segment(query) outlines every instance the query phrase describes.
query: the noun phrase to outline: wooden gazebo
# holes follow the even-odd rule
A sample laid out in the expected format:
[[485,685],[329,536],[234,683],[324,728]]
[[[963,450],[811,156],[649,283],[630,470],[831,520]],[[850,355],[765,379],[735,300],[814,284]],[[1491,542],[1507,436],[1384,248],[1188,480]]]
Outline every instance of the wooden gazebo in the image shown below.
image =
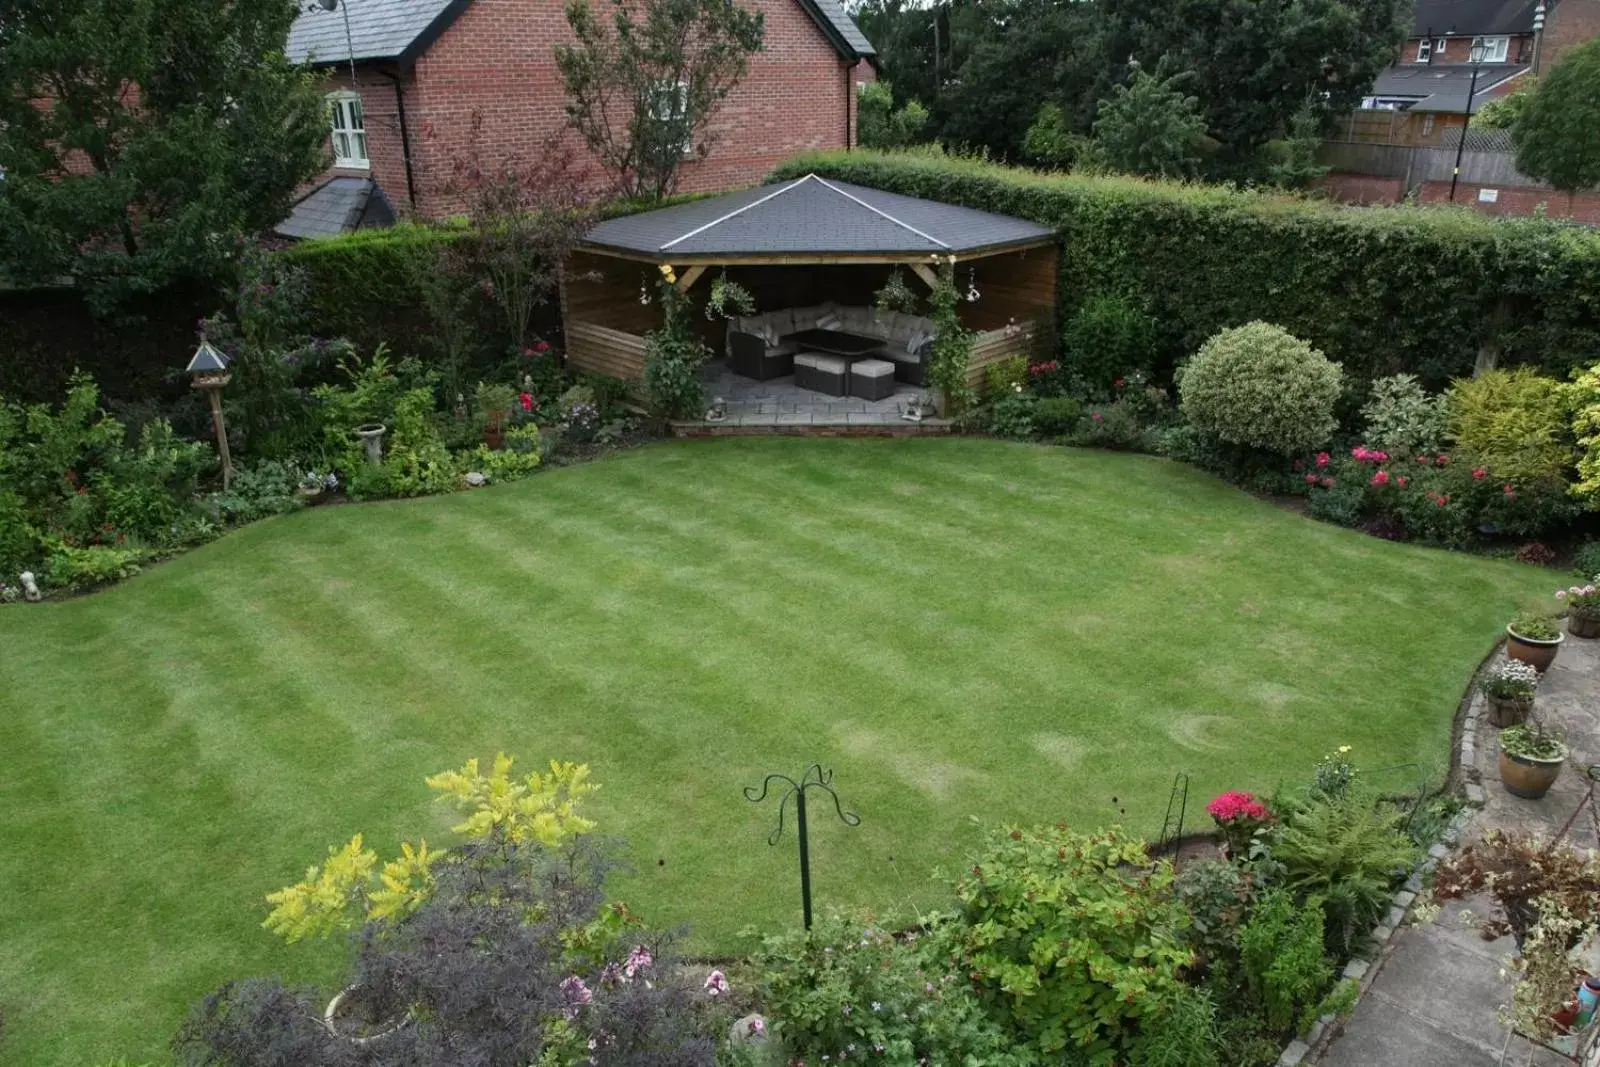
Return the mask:
[[[660,325],[661,308],[652,291],[662,265],[674,267],[680,292],[703,295],[715,273],[723,271],[750,291],[761,310],[821,305],[867,308],[896,267],[933,286],[935,260],[956,259],[964,325],[980,334],[972,362],[972,382],[980,383],[985,365],[1025,351],[1034,328],[1055,314],[1058,256],[1054,232],[1032,222],[811,176],[603,222],[592,229],[571,259],[564,295],[567,358],[572,367],[633,380],[642,375],[646,333]],[[722,352],[724,324],[697,317],[709,345]]]

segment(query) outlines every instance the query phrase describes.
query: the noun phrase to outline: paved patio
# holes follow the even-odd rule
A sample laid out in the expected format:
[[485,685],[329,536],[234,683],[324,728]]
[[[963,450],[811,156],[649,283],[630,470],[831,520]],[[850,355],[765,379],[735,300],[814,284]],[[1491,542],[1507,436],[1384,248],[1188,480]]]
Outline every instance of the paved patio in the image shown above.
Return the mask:
[[719,398],[726,402],[726,419],[703,424],[709,426],[758,427],[792,426],[845,427],[908,427],[948,428],[948,419],[925,419],[917,422],[903,418],[908,402],[929,394],[929,390],[897,382],[892,396],[876,401],[831,396],[795,386],[791,375],[762,382],[733,374],[721,358],[703,368],[702,375],[708,398]]
[[[1485,942],[1475,928],[1459,920],[1463,910],[1484,918],[1493,913],[1492,901],[1484,895],[1448,904],[1432,924],[1412,924],[1394,939],[1361,1003],[1317,1061],[1329,1067],[1404,1065],[1408,1067],[1483,1067],[1572,1064],[1575,1060],[1511,1035],[1497,1018],[1498,1009],[1509,1001],[1513,984],[1501,975],[1505,960],[1515,952],[1511,937]],[[1528,830],[1550,837],[1582,803],[1588,784],[1583,767],[1600,759],[1600,642],[1569,638],[1539,688],[1536,709],[1546,722],[1564,728],[1573,757],[1553,789],[1539,802],[1515,798],[1505,791],[1498,778],[1498,731],[1480,714],[1467,720],[1475,724],[1470,744],[1462,738],[1463,773],[1470,797],[1481,797],[1485,805],[1467,829],[1468,841],[1490,828]],[[1599,846],[1587,811],[1575,820],[1567,838],[1580,848]],[[1481,710],[1482,698],[1475,696],[1474,708]]]

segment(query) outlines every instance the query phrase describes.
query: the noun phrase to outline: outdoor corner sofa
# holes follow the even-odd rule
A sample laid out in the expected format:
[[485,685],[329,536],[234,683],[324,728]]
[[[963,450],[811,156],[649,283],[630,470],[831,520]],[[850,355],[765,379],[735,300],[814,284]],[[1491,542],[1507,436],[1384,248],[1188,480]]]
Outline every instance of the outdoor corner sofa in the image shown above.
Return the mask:
[[880,310],[874,307],[854,307],[832,304],[781,310],[734,318],[729,322],[727,346],[730,367],[737,375],[764,381],[794,373],[794,357],[800,350],[789,338],[796,333],[816,328],[831,329],[884,340],[884,346],[875,356],[893,363],[895,381],[920,387],[926,385],[926,361],[935,332],[933,322],[924,316]]

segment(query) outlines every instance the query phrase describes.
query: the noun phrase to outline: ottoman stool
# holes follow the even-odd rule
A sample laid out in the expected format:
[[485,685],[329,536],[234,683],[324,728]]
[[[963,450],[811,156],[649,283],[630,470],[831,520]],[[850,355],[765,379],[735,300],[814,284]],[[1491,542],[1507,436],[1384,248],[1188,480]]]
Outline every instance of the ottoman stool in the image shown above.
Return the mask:
[[794,357],[794,378],[796,386],[836,397],[846,396],[850,368],[846,361],[817,353],[805,353]]
[[874,359],[856,361],[850,368],[850,395],[855,398],[874,401],[892,396],[895,388],[895,364],[889,361]]

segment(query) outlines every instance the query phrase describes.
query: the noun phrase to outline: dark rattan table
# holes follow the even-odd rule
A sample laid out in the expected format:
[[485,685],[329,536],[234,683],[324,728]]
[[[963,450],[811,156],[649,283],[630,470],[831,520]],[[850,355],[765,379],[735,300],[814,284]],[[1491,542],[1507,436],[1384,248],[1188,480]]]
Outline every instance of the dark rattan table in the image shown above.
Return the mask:
[[882,339],[853,334],[844,331],[815,328],[785,336],[784,340],[794,342],[804,351],[814,351],[836,356],[849,360],[862,359],[882,349],[885,343]]

